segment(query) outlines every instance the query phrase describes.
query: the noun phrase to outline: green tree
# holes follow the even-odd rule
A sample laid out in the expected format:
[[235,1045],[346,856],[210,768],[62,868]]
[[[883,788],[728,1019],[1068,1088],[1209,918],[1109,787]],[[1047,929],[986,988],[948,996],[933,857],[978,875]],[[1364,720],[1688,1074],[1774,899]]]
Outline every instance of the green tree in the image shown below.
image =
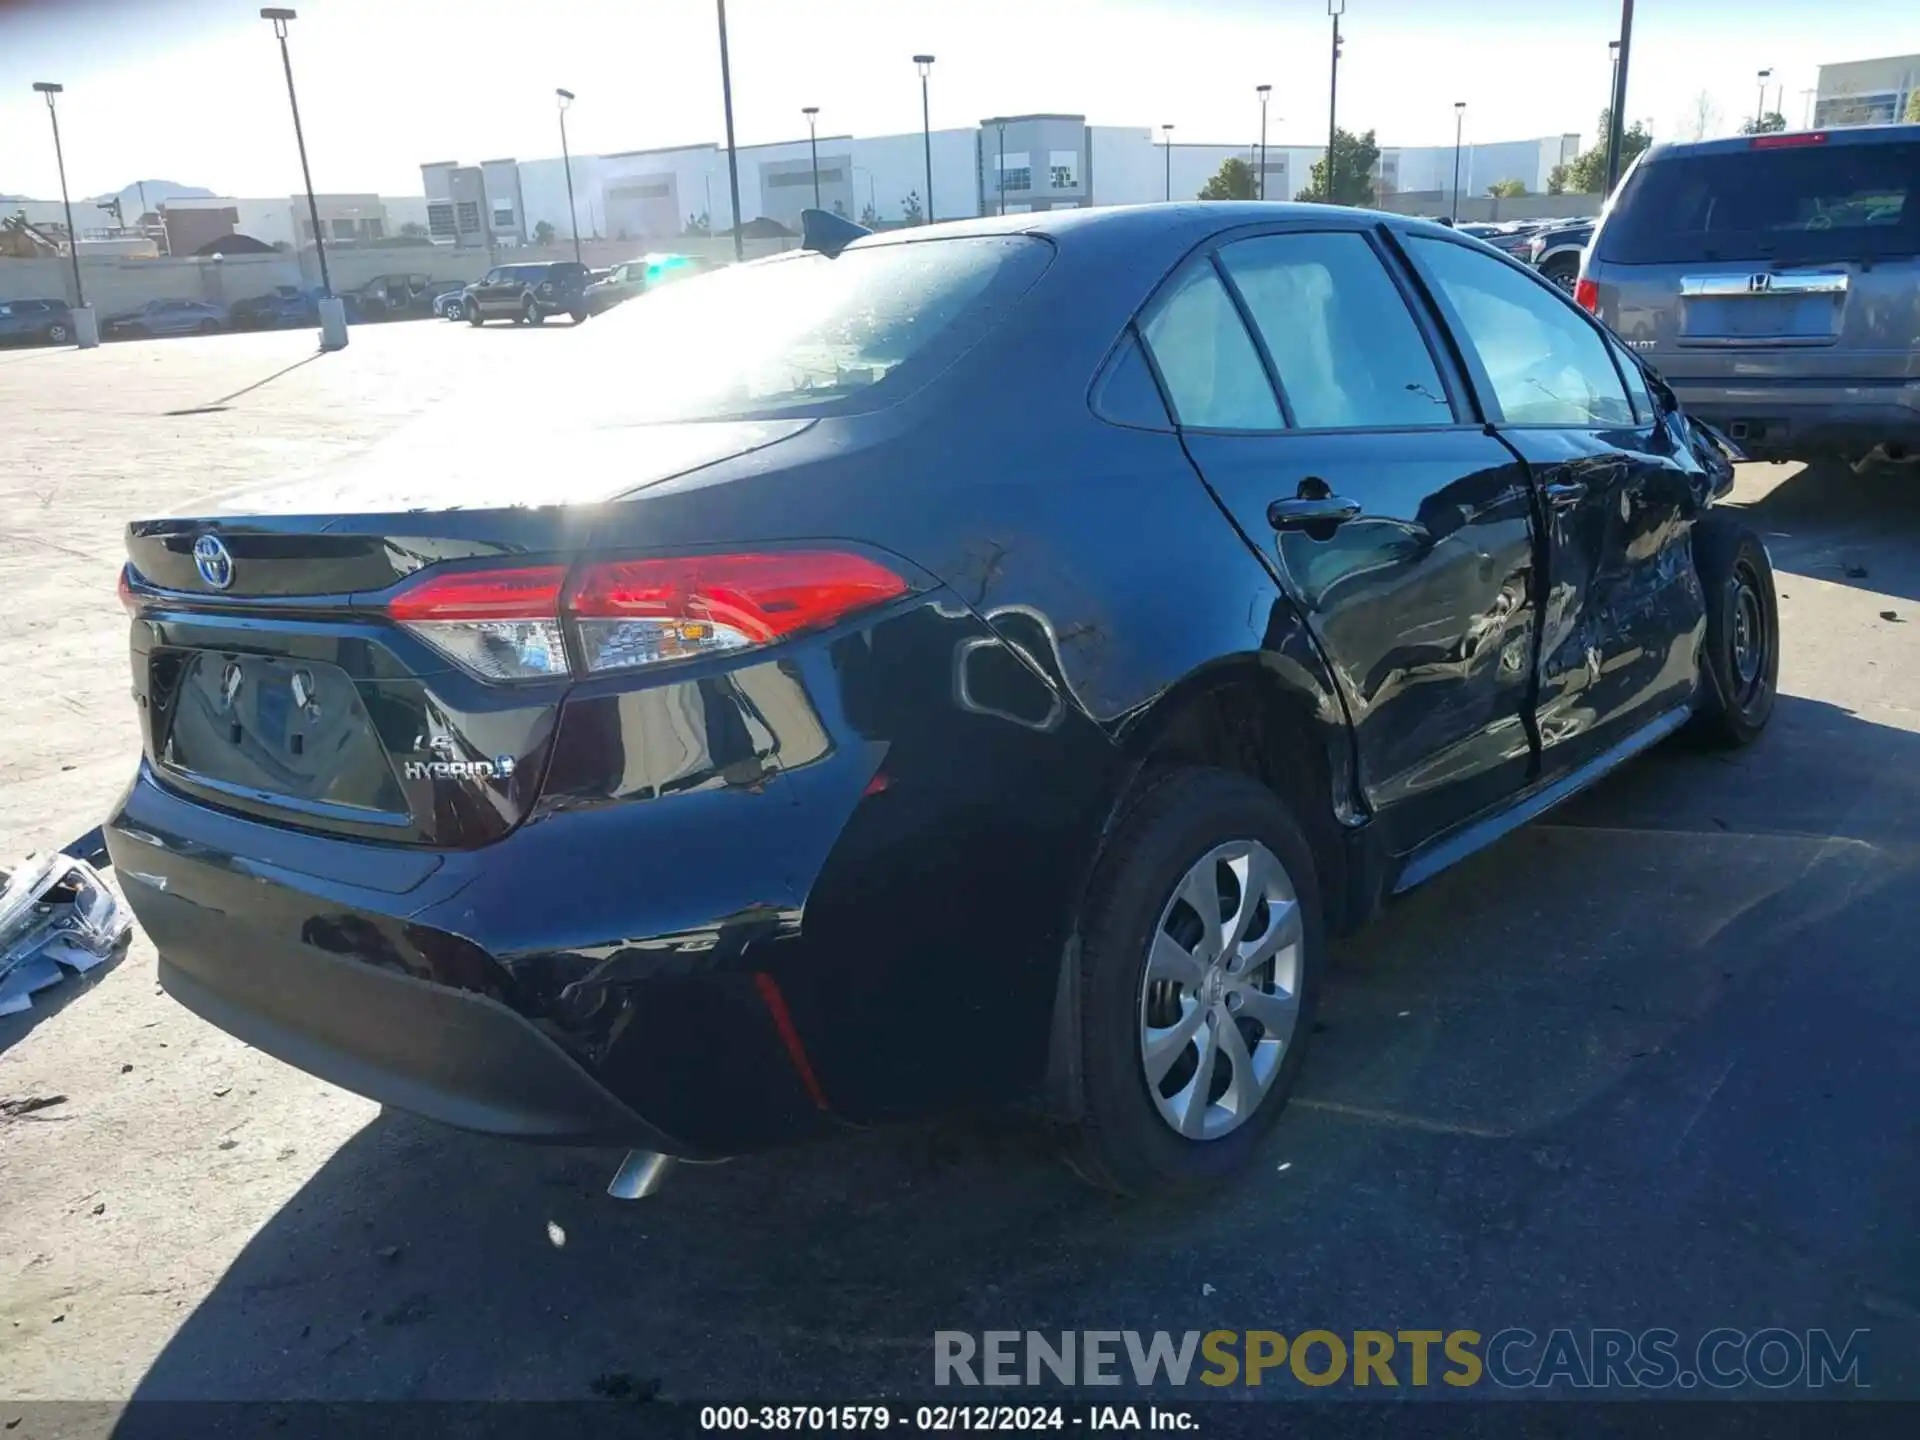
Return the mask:
[[[1375,201],[1374,172],[1380,153],[1374,129],[1357,136],[1342,128],[1335,131],[1334,154],[1336,165],[1332,203],[1354,206],[1371,206]],[[1327,175],[1325,158],[1312,167],[1311,184],[1296,195],[1297,200],[1323,202],[1327,200]]]
[[1554,165],[1549,172],[1547,191],[1548,195],[1561,195],[1565,193],[1569,182],[1570,165],[1564,163]]
[[1254,172],[1246,160],[1235,157],[1227,159],[1196,197],[1206,201],[1229,200],[1246,200],[1254,198]]
[[[1603,109],[1599,115],[1598,139],[1593,147],[1583,152],[1568,166],[1563,193],[1601,194],[1606,185],[1606,146],[1611,124],[1611,111]],[[1651,145],[1652,137],[1642,121],[1636,121],[1623,130],[1620,169],[1622,174],[1637,156]]]
[[1758,118],[1749,118],[1742,121],[1739,127],[1739,134],[1749,135],[1780,132],[1786,130],[1787,124],[1785,117],[1779,111],[1769,112]]
[[1516,178],[1510,178],[1495,182],[1487,187],[1486,194],[1495,199],[1513,198],[1528,194],[1525,182]]
[[1915,90],[1909,97],[1904,116],[1905,121],[1909,123],[1920,123],[1920,90]]
[[902,211],[904,223],[910,226],[918,225],[924,222],[923,204],[916,190],[910,192],[902,201]]
[[535,244],[543,247],[552,244],[555,238],[555,228],[549,221],[541,220],[534,227],[533,238]]

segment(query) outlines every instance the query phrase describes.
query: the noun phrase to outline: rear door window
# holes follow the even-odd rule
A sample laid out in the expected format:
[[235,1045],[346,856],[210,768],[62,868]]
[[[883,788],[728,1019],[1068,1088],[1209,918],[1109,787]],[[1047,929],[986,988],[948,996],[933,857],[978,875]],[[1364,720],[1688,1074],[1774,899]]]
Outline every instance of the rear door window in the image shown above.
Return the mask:
[[1269,235],[1226,245],[1219,257],[1239,292],[1269,352],[1297,428],[1396,428],[1452,425],[1454,419],[1447,394],[1421,332],[1381,260],[1364,235],[1348,232]]
[[1631,177],[1602,232],[1600,260],[1624,264],[1691,263],[1731,260],[1835,261],[1920,253],[1920,142],[1830,141],[1679,156],[1643,163]]
[[1578,427],[1617,427],[1634,425],[1633,409],[1602,334],[1554,290],[1492,254],[1448,241],[1410,236],[1407,247],[1455,317],[1460,338],[1476,356],[1506,424]]
[[1155,304],[1141,327],[1180,424],[1191,427],[1230,430],[1277,430],[1285,427],[1281,410],[1258,353],[1234,303],[1210,260],[1195,262]]

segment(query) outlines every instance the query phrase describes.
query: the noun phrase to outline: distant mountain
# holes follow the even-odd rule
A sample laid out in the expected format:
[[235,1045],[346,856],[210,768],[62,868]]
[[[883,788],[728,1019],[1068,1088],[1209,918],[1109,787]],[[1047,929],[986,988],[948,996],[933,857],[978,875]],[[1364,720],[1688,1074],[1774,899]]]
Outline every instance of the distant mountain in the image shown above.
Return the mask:
[[102,204],[119,198],[130,222],[140,202],[143,187],[147,208],[152,209],[168,200],[209,198],[218,193],[205,188],[186,185],[162,179],[148,179],[126,185],[119,190],[91,198],[91,203]]

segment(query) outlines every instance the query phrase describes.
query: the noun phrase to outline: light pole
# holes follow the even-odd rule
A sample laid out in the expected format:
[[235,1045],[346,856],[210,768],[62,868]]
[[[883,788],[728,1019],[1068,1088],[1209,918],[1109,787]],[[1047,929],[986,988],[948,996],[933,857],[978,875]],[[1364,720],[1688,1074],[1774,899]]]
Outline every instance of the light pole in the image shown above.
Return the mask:
[[566,130],[565,117],[568,107],[575,97],[573,93],[563,88],[556,88],[555,94],[558,100],[559,122],[568,197],[570,224],[577,263],[583,263],[577,221],[577,211],[571,174],[570,155]]
[[1005,122],[1000,120],[997,124],[998,140],[998,214],[1005,216]]
[[1171,123],[1162,125],[1165,153],[1166,180],[1165,199],[1170,202],[1171,198],[1171,136],[1175,126]]
[[[97,343],[97,333],[92,324],[91,312],[86,310],[78,253],[78,235],[74,225],[64,167],[64,158],[57,117],[56,96],[63,92],[63,85],[53,82],[34,82],[32,88],[43,95],[49,112],[55,147],[75,290],[76,338],[82,348],[90,348]],[[82,319],[79,312],[85,312],[86,319]]]
[[1756,129],[1764,123],[1766,92],[1768,87],[1767,83],[1774,73],[1771,67],[1757,71],[1757,78],[1759,89],[1759,100],[1755,120]]
[[810,147],[810,158],[815,210],[822,208],[817,152],[817,143],[816,122],[820,107],[814,106],[802,107],[802,113],[806,116],[809,127]]
[[[744,261],[744,241],[740,214],[739,181],[731,91],[730,66],[725,9],[725,0],[716,0],[718,19],[720,52],[732,212],[732,224],[736,261]],[[709,211],[709,235],[712,217]]]
[[1259,173],[1256,194],[1257,198],[1264,201],[1267,169],[1268,108],[1271,84],[1260,84],[1256,88],[1260,100],[1261,120],[1259,155]]
[[270,21],[281,50],[289,97],[322,284],[323,297],[318,306],[321,324],[321,350],[335,350],[346,347],[347,339],[344,305],[332,293],[325,249],[325,240],[317,210],[301,125],[287,39],[289,22],[297,18],[295,10],[282,8],[262,8],[260,16]]
[[932,224],[935,218],[933,194],[930,135],[930,113],[928,93],[928,79],[935,57],[930,54],[917,54],[913,58],[921,80],[923,103],[923,139],[925,158],[925,183],[927,192],[924,223]]
[[1338,67],[1341,56],[1341,42],[1340,19],[1344,12],[1346,0],[1328,0],[1328,12],[1332,19],[1329,115],[1329,141],[1325,165],[1326,187],[1325,201],[1330,204],[1335,203],[1335,184],[1336,168],[1335,147],[1337,132],[1337,95]]
[[1453,197],[1451,211],[1452,217],[1457,224],[1459,220],[1460,170],[1464,115],[1467,102],[1456,102],[1456,141],[1453,174]]
[[[1608,43],[1610,63],[1609,100],[1609,110],[1611,108],[1614,89],[1617,85],[1618,70],[1620,54],[1620,43],[1617,39]],[[1607,137],[1602,137],[1603,143]]]
[[1605,193],[1610,198],[1620,176],[1624,135],[1624,119],[1625,101],[1629,80],[1631,34],[1634,0],[1622,0],[1622,12],[1609,120],[1609,134],[1607,138],[1607,167]]

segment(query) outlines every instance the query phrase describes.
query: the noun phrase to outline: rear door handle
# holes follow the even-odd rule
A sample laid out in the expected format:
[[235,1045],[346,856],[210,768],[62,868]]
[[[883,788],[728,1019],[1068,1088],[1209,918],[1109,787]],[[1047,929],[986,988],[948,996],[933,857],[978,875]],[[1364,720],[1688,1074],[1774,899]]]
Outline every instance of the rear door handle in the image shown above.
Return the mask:
[[1550,506],[1559,509],[1571,508],[1586,498],[1589,487],[1583,482],[1552,483],[1545,487],[1545,495]]
[[1336,526],[1358,517],[1362,508],[1358,501],[1338,496],[1284,499],[1271,502],[1266,513],[1270,524],[1276,531],[1299,530],[1317,526]]

